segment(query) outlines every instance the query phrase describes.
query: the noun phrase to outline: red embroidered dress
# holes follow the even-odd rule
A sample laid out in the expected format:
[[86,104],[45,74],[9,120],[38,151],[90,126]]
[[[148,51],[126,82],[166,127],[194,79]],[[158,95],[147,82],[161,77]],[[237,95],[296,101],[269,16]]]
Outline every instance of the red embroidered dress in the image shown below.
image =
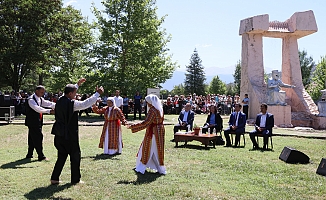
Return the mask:
[[131,125],[131,129],[133,133],[142,130],[146,128],[146,132],[142,143],[141,162],[145,165],[147,164],[151,156],[150,153],[151,152],[152,140],[153,135],[155,135],[155,138],[158,155],[159,165],[163,166],[164,164],[164,141],[165,131],[163,123],[164,117],[161,117],[159,111],[153,107],[151,107],[148,112],[146,119],[142,122],[137,124]]
[[[105,122],[103,126],[101,137],[100,136],[99,148],[118,149],[119,141],[119,133],[121,129],[120,121],[121,121],[123,125],[127,122],[121,110],[117,107],[113,106],[109,116],[108,117],[109,107],[107,106],[102,108],[94,107],[92,108],[95,113],[100,114],[104,114]],[[106,131],[108,131],[108,145],[107,147],[103,147]]]

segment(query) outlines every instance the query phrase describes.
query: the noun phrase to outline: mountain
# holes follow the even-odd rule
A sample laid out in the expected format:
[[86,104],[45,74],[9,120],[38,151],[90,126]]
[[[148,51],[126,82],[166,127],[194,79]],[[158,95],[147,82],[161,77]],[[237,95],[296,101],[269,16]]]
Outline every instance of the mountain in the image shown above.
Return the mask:
[[[185,77],[185,72],[183,71],[175,71],[173,74],[172,78],[167,80],[163,85],[162,83],[162,89],[166,89],[170,91],[174,88],[175,85],[180,85],[178,84],[184,83]],[[227,84],[233,82],[234,80],[234,78],[232,74],[218,74],[218,75],[220,79],[221,80]],[[216,75],[207,75],[207,72],[206,75],[206,83],[210,83],[211,81]]]

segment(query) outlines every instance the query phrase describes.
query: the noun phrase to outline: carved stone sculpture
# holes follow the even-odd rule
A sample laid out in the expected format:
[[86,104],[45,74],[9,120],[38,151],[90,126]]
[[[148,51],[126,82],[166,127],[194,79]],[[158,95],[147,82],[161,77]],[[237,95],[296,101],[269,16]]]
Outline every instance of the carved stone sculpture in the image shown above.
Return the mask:
[[285,100],[286,94],[287,93],[280,88],[282,87],[289,88],[293,88],[296,86],[286,84],[281,81],[279,77],[279,73],[278,70],[273,70],[272,72],[272,76],[268,81],[267,86],[268,100],[267,104],[272,105],[280,105],[285,106],[286,104]]

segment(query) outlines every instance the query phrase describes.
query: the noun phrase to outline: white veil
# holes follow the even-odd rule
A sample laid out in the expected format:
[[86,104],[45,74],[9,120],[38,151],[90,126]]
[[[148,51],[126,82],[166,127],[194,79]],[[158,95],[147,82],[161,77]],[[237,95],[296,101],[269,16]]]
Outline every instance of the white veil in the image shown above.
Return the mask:
[[163,117],[163,110],[162,105],[160,100],[156,95],[150,94],[145,97],[146,102],[152,104],[152,106],[154,106],[160,113],[161,117]]
[[109,97],[108,96],[107,101],[111,101],[113,103],[113,107],[117,107],[116,106],[114,97]]

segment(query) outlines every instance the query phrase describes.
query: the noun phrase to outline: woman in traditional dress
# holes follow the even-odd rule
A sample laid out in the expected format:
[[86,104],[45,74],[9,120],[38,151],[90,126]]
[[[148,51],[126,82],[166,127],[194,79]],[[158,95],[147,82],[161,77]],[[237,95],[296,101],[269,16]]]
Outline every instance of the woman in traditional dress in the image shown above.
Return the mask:
[[109,97],[107,100],[107,106],[106,106],[102,108],[98,108],[98,106],[94,105],[93,105],[92,109],[95,113],[100,114],[104,114],[105,121],[100,139],[99,148],[103,148],[104,150],[104,154],[112,155],[117,154],[121,154],[122,152],[122,146],[123,146],[122,142],[121,121],[123,125],[124,125],[128,124],[122,112],[119,108],[115,106],[115,102],[113,97]]
[[142,122],[128,126],[127,126],[133,133],[137,132],[146,128],[146,132],[144,138],[137,155],[136,166],[135,171],[144,174],[147,167],[148,168],[152,169],[162,174],[166,174],[166,169],[164,165],[164,141],[165,129],[163,123],[164,118],[163,113],[163,109],[159,98],[155,95],[147,95],[145,99],[149,108],[148,113],[145,120]]

